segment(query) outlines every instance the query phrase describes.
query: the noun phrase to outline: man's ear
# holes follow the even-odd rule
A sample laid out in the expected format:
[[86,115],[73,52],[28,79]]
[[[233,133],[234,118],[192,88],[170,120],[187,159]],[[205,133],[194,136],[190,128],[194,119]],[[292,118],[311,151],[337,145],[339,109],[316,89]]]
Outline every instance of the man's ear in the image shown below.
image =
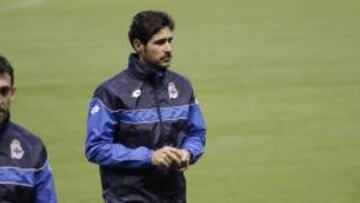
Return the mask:
[[139,56],[140,54],[141,56],[144,51],[144,44],[138,39],[134,39],[133,44],[133,46],[137,54],[138,52]]

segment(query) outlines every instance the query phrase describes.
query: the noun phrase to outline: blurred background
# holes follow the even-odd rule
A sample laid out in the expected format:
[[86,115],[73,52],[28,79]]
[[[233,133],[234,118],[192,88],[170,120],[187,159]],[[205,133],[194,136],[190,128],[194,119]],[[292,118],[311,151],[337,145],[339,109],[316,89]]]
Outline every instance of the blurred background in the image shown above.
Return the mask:
[[360,2],[355,0],[225,0],[221,1],[119,0],[0,0],[0,53],[7,57],[15,68],[16,74],[17,98],[12,107],[12,119],[34,132],[47,144],[54,173],[60,203],[102,203],[100,182],[97,166],[87,162],[84,156],[85,129],[88,104],[95,88],[100,82],[124,69],[131,49],[126,35],[133,15],[139,11],[146,9],[165,10],[176,20],[175,39],[173,44],[174,56],[172,69],[187,76],[192,82],[204,112],[208,129],[207,152],[199,163],[187,170],[188,198],[189,203],[211,203],[219,202],[274,203],[351,203],[360,202],[360,8]]

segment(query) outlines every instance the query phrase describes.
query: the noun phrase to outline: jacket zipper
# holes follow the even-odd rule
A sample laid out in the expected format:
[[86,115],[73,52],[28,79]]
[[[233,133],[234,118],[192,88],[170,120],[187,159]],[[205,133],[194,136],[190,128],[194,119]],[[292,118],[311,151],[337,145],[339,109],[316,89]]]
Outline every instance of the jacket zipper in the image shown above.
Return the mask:
[[159,118],[160,128],[160,134],[157,138],[154,143],[158,143],[156,142],[161,141],[161,139],[164,135],[164,129],[162,117],[161,112],[160,106],[160,102],[158,94],[157,89],[154,85],[153,88],[155,95],[155,100],[157,112]]
[[[159,143],[159,145],[157,146],[155,144],[155,149],[162,147],[163,143],[162,138],[163,140],[164,134],[164,128],[163,123],[160,106],[160,102],[159,97],[156,86],[154,84],[153,88],[155,96],[155,99],[156,107],[159,119],[160,127],[160,132],[159,136],[155,139],[154,144]],[[163,176],[163,178],[160,178],[159,183],[161,186],[159,187],[163,188],[161,190],[162,192],[166,191],[166,188],[163,186],[166,185],[166,180]],[[162,173],[167,175],[168,173],[168,171],[163,169],[162,172]]]

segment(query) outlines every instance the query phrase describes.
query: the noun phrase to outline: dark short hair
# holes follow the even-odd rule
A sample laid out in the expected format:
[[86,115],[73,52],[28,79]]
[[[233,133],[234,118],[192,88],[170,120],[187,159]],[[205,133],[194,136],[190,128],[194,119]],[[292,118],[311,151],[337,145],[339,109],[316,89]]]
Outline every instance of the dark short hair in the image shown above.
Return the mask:
[[175,23],[173,19],[166,13],[161,11],[147,10],[146,11],[142,11],[136,14],[133,19],[128,35],[131,44],[133,47],[133,40],[135,39],[139,39],[142,43],[147,44],[147,42],[151,39],[153,35],[163,28],[168,26],[172,31],[175,27]]
[[0,74],[4,74],[6,73],[10,75],[11,79],[11,86],[15,85],[14,84],[14,72],[13,68],[9,62],[4,56],[0,55]]

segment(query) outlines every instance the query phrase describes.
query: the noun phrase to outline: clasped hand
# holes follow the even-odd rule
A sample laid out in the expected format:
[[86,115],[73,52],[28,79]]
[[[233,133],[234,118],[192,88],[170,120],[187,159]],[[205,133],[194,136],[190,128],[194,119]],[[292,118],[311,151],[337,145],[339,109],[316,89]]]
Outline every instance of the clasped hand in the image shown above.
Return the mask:
[[184,171],[188,168],[190,160],[190,154],[188,150],[182,149],[178,149],[173,147],[167,146],[165,146],[153,152],[152,157],[152,165],[160,167],[171,168],[169,167],[174,167],[179,171],[183,172]]

